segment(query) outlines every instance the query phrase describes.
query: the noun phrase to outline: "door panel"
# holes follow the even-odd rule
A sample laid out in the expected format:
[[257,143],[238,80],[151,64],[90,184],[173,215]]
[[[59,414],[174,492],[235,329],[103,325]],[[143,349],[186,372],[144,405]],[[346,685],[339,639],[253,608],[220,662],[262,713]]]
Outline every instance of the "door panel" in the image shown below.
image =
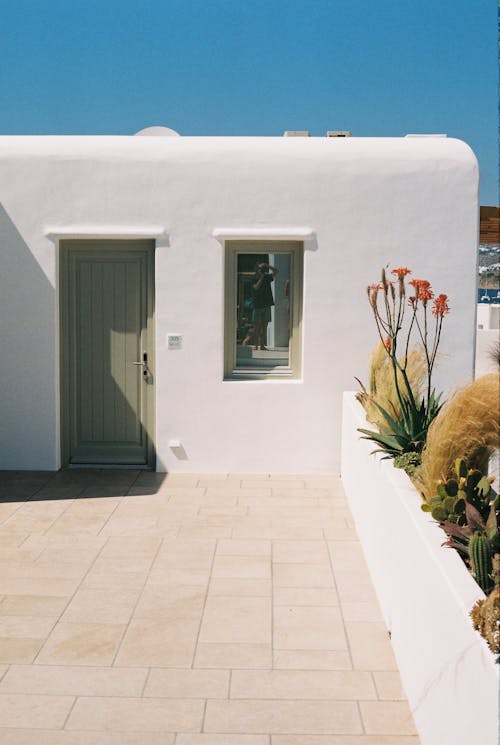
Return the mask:
[[[152,437],[154,403],[153,368],[153,323],[154,245],[149,241],[64,241],[61,247],[61,310],[62,408],[63,460],[68,464],[123,464],[153,466],[154,455]],[[141,365],[133,364],[142,360],[145,352],[148,357],[147,376]]]

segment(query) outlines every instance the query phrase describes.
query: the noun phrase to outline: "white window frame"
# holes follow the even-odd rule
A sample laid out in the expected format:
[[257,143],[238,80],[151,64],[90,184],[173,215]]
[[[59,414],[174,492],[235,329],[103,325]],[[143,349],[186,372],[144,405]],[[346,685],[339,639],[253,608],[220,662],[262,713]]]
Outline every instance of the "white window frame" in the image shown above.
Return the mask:
[[[225,240],[224,323],[224,380],[259,380],[268,379],[295,380],[301,377],[302,353],[302,324],[304,242],[299,240],[229,240]],[[236,343],[237,305],[237,271],[239,254],[275,254],[282,253],[291,255],[290,284],[290,317],[289,362],[288,366],[236,368],[237,347]]]

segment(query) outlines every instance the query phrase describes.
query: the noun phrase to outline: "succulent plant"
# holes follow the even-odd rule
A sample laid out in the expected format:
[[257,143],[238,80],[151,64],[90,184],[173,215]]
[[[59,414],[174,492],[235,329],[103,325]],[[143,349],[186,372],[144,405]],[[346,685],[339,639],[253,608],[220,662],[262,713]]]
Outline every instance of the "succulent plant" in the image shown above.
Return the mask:
[[469,542],[469,554],[471,565],[473,575],[483,591],[486,595],[491,590],[493,585],[492,576],[492,554],[489,540],[485,534],[477,531],[471,535]]
[[416,452],[406,452],[394,458],[394,467],[402,469],[411,477],[417,470],[421,462],[421,454]]
[[467,468],[466,462],[462,459],[457,459],[455,465],[457,479],[453,478],[443,483],[438,483],[436,488],[437,494],[428,502],[424,502],[421,507],[423,511],[431,513],[434,519],[440,522],[447,521],[463,526],[467,524],[466,505],[469,504],[477,510],[485,522],[488,518],[492,499],[496,500],[495,509],[500,507],[498,494],[497,496],[491,486],[493,479],[484,475],[478,470]]
[[447,539],[443,545],[454,548],[461,553],[463,559],[469,566],[477,582],[486,594],[490,591],[493,585],[493,577],[492,556],[500,551],[500,533],[498,527],[500,516],[500,499],[491,486],[493,479],[485,476],[478,470],[468,469],[464,459],[457,459],[455,466],[457,477],[437,485],[437,494],[429,502],[422,505],[423,510],[430,513],[447,535]]
[[475,604],[470,613],[473,623],[474,628],[482,635],[487,642],[490,649],[496,655],[500,655],[500,626],[499,622],[500,614],[500,554],[497,553],[493,558],[493,570],[494,588],[487,598],[478,600]]

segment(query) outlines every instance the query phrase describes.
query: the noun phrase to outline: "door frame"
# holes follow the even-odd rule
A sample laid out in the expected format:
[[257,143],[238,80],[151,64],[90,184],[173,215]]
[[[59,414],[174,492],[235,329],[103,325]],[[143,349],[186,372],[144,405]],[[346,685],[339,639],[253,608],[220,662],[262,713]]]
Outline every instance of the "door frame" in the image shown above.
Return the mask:
[[[60,403],[60,446],[61,468],[133,468],[139,470],[156,470],[156,355],[155,312],[155,254],[156,246],[154,238],[134,239],[124,238],[116,239],[115,238],[71,238],[59,240],[59,361]],[[71,252],[90,250],[95,252],[100,249],[107,250],[115,250],[139,249],[147,251],[146,266],[146,279],[147,287],[146,298],[147,318],[145,331],[147,336],[148,364],[152,378],[152,384],[147,384],[144,394],[146,414],[143,424],[147,441],[146,450],[146,464],[70,464],[71,423],[70,406],[71,402],[70,387],[71,360],[70,349],[70,338],[71,330],[68,315],[65,311],[69,306],[69,257]]]

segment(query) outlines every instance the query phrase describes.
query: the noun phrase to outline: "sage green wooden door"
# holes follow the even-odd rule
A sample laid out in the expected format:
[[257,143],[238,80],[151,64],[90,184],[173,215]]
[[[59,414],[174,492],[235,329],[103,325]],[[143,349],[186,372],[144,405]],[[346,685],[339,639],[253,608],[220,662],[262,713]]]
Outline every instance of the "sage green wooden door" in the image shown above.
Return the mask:
[[62,241],[60,272],[61,339],[62,441],[63,465],[76,464],[154,466],[153,428],[154,400],[154,359],[153,338],[154,243],[150,241],[68,241]]

